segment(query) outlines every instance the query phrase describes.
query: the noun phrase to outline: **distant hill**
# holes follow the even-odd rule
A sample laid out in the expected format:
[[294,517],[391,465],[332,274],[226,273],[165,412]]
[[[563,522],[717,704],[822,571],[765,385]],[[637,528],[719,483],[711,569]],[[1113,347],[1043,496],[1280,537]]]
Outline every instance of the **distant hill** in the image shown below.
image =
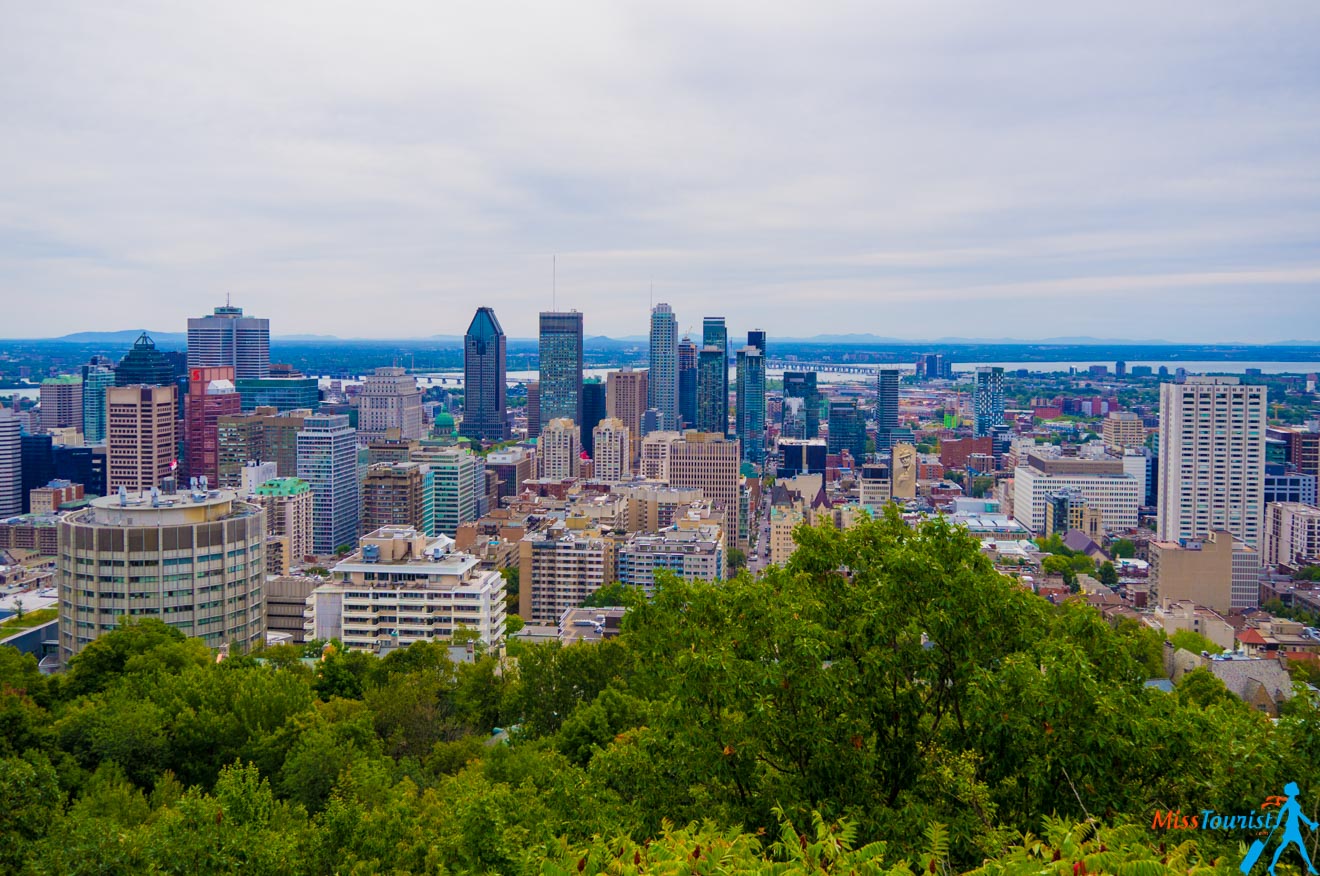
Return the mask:
[[92,331],[80,332],[49,339],[54,342],[60,342],[86,344],[131,345],[145,331],[160,348],[184,348],[187,343],[187,334],[182,332],[159,332],[143,329],[132,329],[130,330],[104,331]]

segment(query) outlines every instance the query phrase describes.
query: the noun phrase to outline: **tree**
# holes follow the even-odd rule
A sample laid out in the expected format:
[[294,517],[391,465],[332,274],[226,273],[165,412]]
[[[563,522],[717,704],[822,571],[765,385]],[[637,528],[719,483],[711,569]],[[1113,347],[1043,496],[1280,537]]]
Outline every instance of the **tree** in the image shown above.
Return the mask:
[[606,607],[627,606],[633,604],[639,596],[637,589],[617,582],[600,588],[589,595],[583,603],[583,607]]
[[1042,571],[1048,575],[1061,575],[1066,586],[1072,589],[1077,587],[1077,572],[1070,558],[1061,555],[1051,554],[1042,560]]
[[1130,540],[1126,538],[1119,538],[1110,545],[1110,553],[1116,558],[1130,559],[1136,556],[1136,548],[1134,543]]
[[1101,583],[1108,587],[1112,588],[1118,586],[1119,582],[1119,576],[1115,567],[1111,561],[1103,561],[1099,567],[1098,578]]
[[210,663],[210,652],[199,639],[186,640],[182,632],[155,618],[135,618],[124,614],[119,628],[89,643],[70,660],[67,687],[70,693],[77,695],[102,690],[124,673],[149,670],[179,671],[187,665],[206,665]]
[[1181,702],[1196,705],[1203,709],[1220,704],[1231,705],[1245,705],[1228,691],[1223,682],[1204,667],[1199,667],[1184,675],[1177,684],[1176,693]]
[[739,570],[747,567],[747,558],[745,553],[741,550],[737,548],[729,548],[726,553],[726,557],[727,573],[729,577],[735,576]]
[[1185,649],[1195,654],[1199,654],[1204,651],[1213,654],[1221,653],[1224,649],[1202,635],[1191,630],[1178,630],[1169,638],[1175,649]]

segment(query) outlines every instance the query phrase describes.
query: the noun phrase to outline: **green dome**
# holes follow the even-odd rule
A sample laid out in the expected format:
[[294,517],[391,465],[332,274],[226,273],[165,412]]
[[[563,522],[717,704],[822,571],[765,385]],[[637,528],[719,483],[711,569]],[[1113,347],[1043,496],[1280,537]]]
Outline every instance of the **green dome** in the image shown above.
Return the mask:
[[448,427],[452,428],[455,424],[455,419],[453,415],[447,411],[441,410],[435,415],[435,424],[440,427]]

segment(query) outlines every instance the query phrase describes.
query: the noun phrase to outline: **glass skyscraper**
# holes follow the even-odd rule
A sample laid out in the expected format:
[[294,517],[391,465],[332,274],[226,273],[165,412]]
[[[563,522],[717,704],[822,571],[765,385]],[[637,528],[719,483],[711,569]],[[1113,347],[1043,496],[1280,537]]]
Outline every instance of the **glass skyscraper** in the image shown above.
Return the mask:
[[877,384],[876,423],[877,427],[876,438],[876,450],[888,450],[893,442],[893,436],[898,427],[898,405],[899,369],[881,367],[878,372]]
[[744,461],[760,464],[765,459],[765,358],[761,349],[749,345],[737,352],[736,371],[736,412],[737,434],[741,441],[742,457]]
[[983,437],[989,435],[992,427],[1004,423],[1005,402],[1004,397],[1004,368],[981,366],[976,369],[975,376],[974,403],[974,437]]
[[[728,334],[724,317],[706,317],[703,321],[703,333],[702,350],[699,354],[698,399],[698,423],[704,431],[717,431],[725,435],[728,431],[728,404],[729,390],[728,367]],[[713,362],[706,362],[706,353],[714,347],[720,358],[720,366],[715,368]],[[706,398],[712,406],[703,416],[701,400]],[[718,378],[718,385],[705,385],[702,381]]]
[[802,437],[808,439],[815,438],[819,435],[820,415],[820,396],[817,387],[817,374],[813,372],[785,372],[783,378],[783,395],[785,399],[798,398],[803,400],[804,433]]
[[134,385],[167,386],[175,383],[176,369],[168,357],[156,348],[154,341],[145,332],[139,336],[130,350],[121,360],[115,372],[115,384],[120,387]]
[[830,404],[828,423],[828,451],[832,454],[837,454],[846,448],[853,457],[855,465],[860,465],[866,459],[866,433],[865,420],[855,401],[837,401]]
[[671,306],[665,302],[654,306],[651,313],[650,338],[650,354],[648,384],[648,407],[659,412],[658,428],[666,430],[678,429],[678,373],[677,350],[677,322]]
[[695,428],[697,421],[697,388],[698,346],[686,336],[678,343],[678,383],[679,417],[684,427]]
[[506,391],[506,337],[491,307],[481,307],[476,312],[464,338],[464,417],[460,427],[460,435],[479,441],[502,442],[508,438]]
[[582,398],[583,368],[583,315],[576,311],[564,312],[541,312],[539,340],[539,425],[541,431],[552,419],[567,418],[579,425],[583,418]]

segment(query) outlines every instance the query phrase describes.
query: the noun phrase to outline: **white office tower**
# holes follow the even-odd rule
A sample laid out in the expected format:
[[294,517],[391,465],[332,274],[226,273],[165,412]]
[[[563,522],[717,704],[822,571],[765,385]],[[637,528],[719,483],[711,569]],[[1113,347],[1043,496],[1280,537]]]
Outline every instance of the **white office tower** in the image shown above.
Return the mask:
[[657,430],[673,430],[679,427],[678,357],[677,352],[678,333],[676,319],[670,304],[662,303],[654,306],[651,315],[650,338],[650,352],[647,407],[657,410],[660,414]]
[[1162,383],[1159,437],[1159,491],[1158,538],[1172,542],[1204,536],[1214,530],[1225,530],[1250,546],[1259,546],[1264,510],[1265,440],[1267,397],[1266,387],[1243,385],[1234,377],[1188,377],[1184,383]]
[[627,427],[618,418],[607,418],[600,421],[593,431],[594,445],[594,477],[598,480],[617,482],[628,478],[631,474],[630,436]]
[[362,440],[373,440],[385,438],[390,430],[398,430],[398,437],[407,440],[425,438],[427,433],[422,402],[422,393],[415,378],[400,367],[379,367],[371,374],[364,377],[359,402],[359,415],[358,430]]
[[0,518],[18,515],[22,509],[21,438],[21,431],[19,419],[10,408],[0,408]]
[[572,420],[565,418],[557,418],[547,423],[538,441],[539,457],[542,463],[541,476],[548,479],[565,479],[578,477],[580,473],[580,461],[581,445],[579,428]]
[[302,430],[297,433],[297,476],[308,482],[313,493],[313,552],[319,555],[334,554],[342,545],[351,550],[356,546],[361,509],[356,430],[352,428],[346,415],[317,415],[304,418]]
[[212,315],[188,319],[188,367],[234,367],[236,380],[270,377],[270,335],[268,319],[244,316],[242,308],[227,306],[215,308]]

